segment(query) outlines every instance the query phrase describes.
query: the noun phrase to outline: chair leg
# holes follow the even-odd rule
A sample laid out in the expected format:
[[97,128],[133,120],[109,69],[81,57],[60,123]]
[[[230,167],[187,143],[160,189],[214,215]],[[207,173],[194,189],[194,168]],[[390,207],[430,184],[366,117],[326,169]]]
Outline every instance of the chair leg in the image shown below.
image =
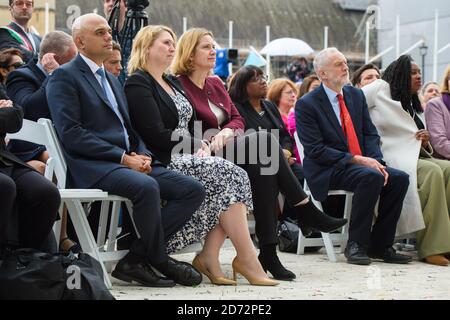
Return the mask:
[[136,233],[137,238],[141,238],[137,228],[135,222],[133,218],[133,206],[131,201],[130,200],[126,200],[125,202],[129,215],[135,231]]
[[104,251],[104,247],[106,239],[106,231],[109,215],[109,201],[102,201],[100,215],[97,237],[97,244],[98,248],[102,248],[103,250],[101,251]]
[[119,201],[113,201],[113,202],[110,225],[108,237],[108,241],[107,250],[108,252],[116,250],[115,249],[118,229],[118,225],[120,212],[120,206],[121,202]]
[[321,232],[322,237],[325,248],[327,253],[328,259],[332,262],[337,262],[337,259],[334,250],[333,244],[330,237],[330,234],[328,233]]
[[81,201],[78,199],[62,199],[66,204],[72,221],[83,251],[99,261],[104,275],[104,282],[108,289],[112,288],[112,284],[111,282],[104,263],[100,256],[98,248],[83,208]]
[[298,228],[299,232],[298,238],[297,251],[297,255],[302,255],[304,254],[305,244],[306,238],[304,237],[300,228]]
[[[349,221],[351,221],[350,220],[351,210],[352,206],[353,194],[347,194],[345,198],[344,214],[344,218],[345,218]],[[350,222],[347,223],[347,224],[342,227],[341,235],[340,252],[340,253],[344,253],[345,249],[348,239],[348,234],[349,224]]]
[[57,241],[58,249],[59,251],[59,247],[61,232],[61,221],[63,213],[63,209],[64,207],[63,203],[61,203],[58,213],[60,220],[54,222],[53,229],[54,234]]

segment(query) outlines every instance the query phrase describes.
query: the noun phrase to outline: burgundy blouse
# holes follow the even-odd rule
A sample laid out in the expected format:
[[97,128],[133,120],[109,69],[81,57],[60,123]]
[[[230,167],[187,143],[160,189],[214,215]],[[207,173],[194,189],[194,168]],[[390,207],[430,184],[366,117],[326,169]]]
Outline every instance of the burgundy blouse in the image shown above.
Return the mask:
[[[179,79],[184,89],[186,94],[196,111],[197,119],[202,121],[202,128],[204,133],[207,129],[216,128],[220,129],[229,128],[235,130],[243,131],[245,127],[244,120],[239,113],[228,94],[220,78],[214,76],[207,77],[203,90],[197,86],[185,75],[180,75]],[[210,101],[225,112],[227,120],[220,126],[219,126],[217,118],[210,108],[208,100]]]

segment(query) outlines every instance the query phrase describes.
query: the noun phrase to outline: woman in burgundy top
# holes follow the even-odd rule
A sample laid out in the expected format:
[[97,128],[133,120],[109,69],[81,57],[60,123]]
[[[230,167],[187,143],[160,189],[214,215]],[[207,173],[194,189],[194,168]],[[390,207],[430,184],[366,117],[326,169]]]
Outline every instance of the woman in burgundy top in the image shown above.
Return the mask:
[[269,133],[263,131],[244,134],[244,122],[229,96],[223,84],[219,78],[210,76],[211,71],[214,67],[216,57],[214,40],[211,32],[202,28],[189,29],[180,39],[176,51],[175,59],[172,68],[173,72],[178,75],[187,95],[195,109],[198,119],[202,121],[202,127],[205,138],[211,141],[211,150],[217,155],[221,155],[240,166],[248,173],[252,189],[256,227],[256,234],[259,241],[260,253],[259,258],[264,269],[270,271],[275,278],[281,280],[291,280],[295,278],[295,274],[285,268],[281,263],[276,253],[277,236],[276,231],[277,222],[276,209],[277,197],[280,190],[297,209],[303,226],[315,227],[320,230],[328,232],[336,229],[345,224],[347,220],[330,218],[315,208],[309,200],[298,181],[292,173],[277,140]]
[[194,129],[195,113],[176,78],[165,74],[174,57],[176,36],[169,27],[152,25],[142,28],[136,36],[128,65],[129,77],[124,85],[130,112],[130,118],[133,126],[142,138],[146,145],[154,154],[153,158],[162,162],[169,169],[194,178],[202,183],[206,193],[204,202],[179,230],[166,237],[167,252],[172,253],[196,241],[204,239],[203,248],[191,263],[197,270],[209,277],[212,283],[220,285],[237,285],[234,280],[226,278],[220,266],[219,253],[226,236],[230,238],[236,250],[238,262],[252,273],[251,283],[255,285],[277,285],[278,281],[268,278],[258,259],[249,233],[246,214],[253,207],[251,189],[247,173],[241,168],[223,158],[210,156],[209,143],[203,142],[195,136]]

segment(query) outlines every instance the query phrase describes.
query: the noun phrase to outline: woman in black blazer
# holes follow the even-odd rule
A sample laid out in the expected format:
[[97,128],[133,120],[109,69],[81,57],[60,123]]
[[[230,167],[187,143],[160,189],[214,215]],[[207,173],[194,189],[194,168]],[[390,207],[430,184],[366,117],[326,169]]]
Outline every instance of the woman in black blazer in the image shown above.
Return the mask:
[[0,259],[2,249],[8,246],[34,248],[39,249],[49,235],[60,204],[60,196],[58,190],[52,183],[21,160],[6,150],[5,139],[6,133],[13,133],[18,131],[22,128],[23,112],[19,106],[15,106],[5,95],[0,94],[0,220]]
[[255,66],[246,66],[238,70],[230,84],[229,93],[239,112],[245,120],[245,130],[253,129],[257,131],[262,130],[266,130],[278,136],[280,145],[291,168],[301,185],[303,185],[303,173],[302,166],[297,163],[293,153],[295,143],[293,138],[289,133],[283,121],[280,113],[276,105],[270,101],[265,99],[268,90],[266,80],[262,70]]
[[249,233],[246,214],[253,206],[249,179],[245,171],[232,163],[222,158],[210,156],[210,150],[207,142],[201,140],[202,135],[201,126],[196,137],[194,130],[195,111],[175,78],[165,75],[165,71],[171,63],[175,52],[175,35],[170,28],[163,26],[148,26],[140,30],[135,39],[128,67],[130,75],[124,87],[128,102],[132,124],[156,158],[166,164],[168,168],[193,177],[202,182],[206,191],[206,196],[202,205],[178,232],[172,235],[166,235],[168,253],[174,252],[205,237],[205,243],[201,252],[195,258],[192,264],[199,271],[208,276],[212,283],[222,285],[236,285],[235,281],[225,277],[219,263],[219,250],[228,235],[238,253],[232,264],[245,273],[250,284],[271,286],[279,283],[267,277],[259,261]]
[[[267,85],[265,81],[261,82],[252,83],[253,76],[256,71],[258,75],[258,69],[252,66],[248,66],[239,70],[235,76],[239,79],[234,79],[230,85],[230,95],[240,114],[245,120],[245,130],[266,130],[278,136],[280,146],[292,171],[303,187],[304,178],[302,166],[296,160],[294,156],[294,140],[288,131],[277,107],[270,101],[264,99],[267,93]],[[287,201],[283,209],[282,219],[289,217],[297,220],[297,215],[295,208]],[[256,108],[252,106],[249,97],[250,95],[255,96],[258,103]],[[312,231],[307,228],[302,227],[302,230],[306,236]],[[248,90],[237,90],[238,84],[240,88],[245,88]]]

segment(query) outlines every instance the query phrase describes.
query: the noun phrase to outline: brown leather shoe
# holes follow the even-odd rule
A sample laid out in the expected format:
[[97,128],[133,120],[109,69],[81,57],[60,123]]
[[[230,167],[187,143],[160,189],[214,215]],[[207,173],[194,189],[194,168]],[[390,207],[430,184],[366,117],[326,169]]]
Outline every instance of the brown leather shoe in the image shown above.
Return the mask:
[[450,261],[446,259],[443,255],[433,255],[425,257],[425,262],[430,264],[442,266],[448,266],[450,263]]

